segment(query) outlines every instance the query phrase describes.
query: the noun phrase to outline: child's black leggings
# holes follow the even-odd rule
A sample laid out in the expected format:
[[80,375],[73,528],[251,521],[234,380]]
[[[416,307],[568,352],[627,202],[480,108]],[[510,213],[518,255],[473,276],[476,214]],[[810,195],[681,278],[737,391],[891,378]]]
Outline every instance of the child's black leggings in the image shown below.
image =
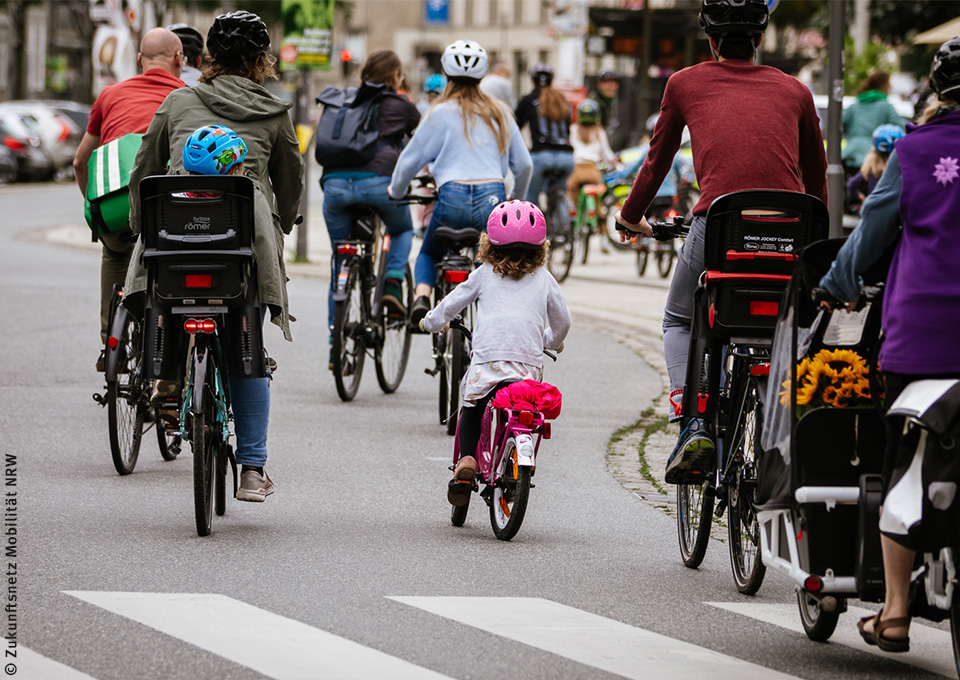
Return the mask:
[[462,406],[459,418],[458,443],[461,458],[468,455],[476,458],[476,453],[479,442],[483,415],[489,402],[493,399],[500,386],[497,386],[486,395],[477,401],[476,406]]

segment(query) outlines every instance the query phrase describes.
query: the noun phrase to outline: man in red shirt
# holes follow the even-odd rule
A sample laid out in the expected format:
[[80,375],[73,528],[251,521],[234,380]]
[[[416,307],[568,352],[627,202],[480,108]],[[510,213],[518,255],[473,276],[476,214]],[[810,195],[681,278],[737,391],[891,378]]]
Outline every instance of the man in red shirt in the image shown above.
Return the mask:
[[[88,163],[94,150],[124,135],[132,133],[145,133],[157,109],[171,91],[185,85],[180,79],[184,59],[181,42],[177,35],[165,28],[155,28],[143,35],[137,60],[144,73],[127,80],[105,88],[98,97],[91,110],[88,126],[78,148],[73,164],[76,179],[82,193],[86,196],[88,177]],[[106,340],[109,307],[113,284],[124,284],[126,271],[133,245],[129,232],[99,235],[102,247],[101,276],[101,342]],[[97,363],[97,370],[103,371],[103,353]]]
[[[730,192],[753,189],[774,189],[809,193],[827,202],[826,160],[819,120],[810,91],[802,83],[778,70],[752,63],[770,15],[765,0],[702,0],[700,24],[706,31],[715,60],[678,71],[668,80],[647,158],[616,220],[626,231],[651,236],[651,229],[644,216],[680,148],[682,129],[688,126],[692,142],[694,167],[702,197],[693,210],[695,219],[679,259],[666,302],[663,321],[664,350],[671,387],[672,421],[680,420],[695,290],[705,266],[704,238],[705,216],[712,200]],[[686,425],[667,464],[666,482],[682,484],[688,471],[698,472],[713,459],[714,439],[700,419],[692,418]]]

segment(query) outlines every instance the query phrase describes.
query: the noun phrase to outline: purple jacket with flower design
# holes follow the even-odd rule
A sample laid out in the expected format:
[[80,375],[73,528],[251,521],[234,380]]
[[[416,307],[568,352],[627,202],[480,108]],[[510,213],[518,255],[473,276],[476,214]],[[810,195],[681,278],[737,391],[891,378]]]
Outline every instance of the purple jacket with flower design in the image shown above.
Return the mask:
[[881,350],[880,363],[882,370],[912,375],[953,372],[960,372],[960,225],[960,110],[939,116],[919,127],[911,128],[908,135],[896,143],[902,178],[900,214],[904,226],[901,240],[896,250],[888,277],[883,313],[883,324],[886,338]]

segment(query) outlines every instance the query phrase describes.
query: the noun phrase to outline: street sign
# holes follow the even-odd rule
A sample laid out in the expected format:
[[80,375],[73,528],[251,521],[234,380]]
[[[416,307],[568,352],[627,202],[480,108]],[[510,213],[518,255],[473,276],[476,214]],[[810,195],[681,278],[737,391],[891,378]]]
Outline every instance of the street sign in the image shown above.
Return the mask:
[[332,39],[332,32],[334,17],[334,0],[282,0],[281,6],[283,30],[283,39],[281,49],[281,69],[329,70],[331,65]]

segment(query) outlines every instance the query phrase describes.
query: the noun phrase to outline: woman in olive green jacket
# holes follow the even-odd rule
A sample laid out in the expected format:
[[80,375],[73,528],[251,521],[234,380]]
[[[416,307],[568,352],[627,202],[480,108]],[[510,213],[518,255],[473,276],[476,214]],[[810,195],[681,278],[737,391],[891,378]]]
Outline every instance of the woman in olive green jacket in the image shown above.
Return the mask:
[[[130,179],[131,227],[139,234],[139,181],[145,176],[161,174],[185,174],[182,156],[185,142],[196,129],[218,123],[234,130],[249,149],[243,164],[243,174],[252,179],[255,189],[254,212],[254,249],[260,300],[270,310],[272,318],[290,341],[290,333],[283,246],[284,235],[290,233],[296,220],[303,188],[303,163],[289,111],[292,103],[276,98],[261,86],[267,77],[276,77],[275,64],[267,52],[270,42],[266,27],[258,16],[242,10],[218,16],[207,35],[207,46],[213,60],[197,86],[172,93],[159,108],[144,137]],[[242,467],[238,500],[259,502],[273,492],[273,484],[264,469],[269,408],[268,378],[230,379],[236,438],[236,460]],[[132,259],[125,290],[129,294],[146,290],[146,276],[141,260],[143,241],[139,240]]]

